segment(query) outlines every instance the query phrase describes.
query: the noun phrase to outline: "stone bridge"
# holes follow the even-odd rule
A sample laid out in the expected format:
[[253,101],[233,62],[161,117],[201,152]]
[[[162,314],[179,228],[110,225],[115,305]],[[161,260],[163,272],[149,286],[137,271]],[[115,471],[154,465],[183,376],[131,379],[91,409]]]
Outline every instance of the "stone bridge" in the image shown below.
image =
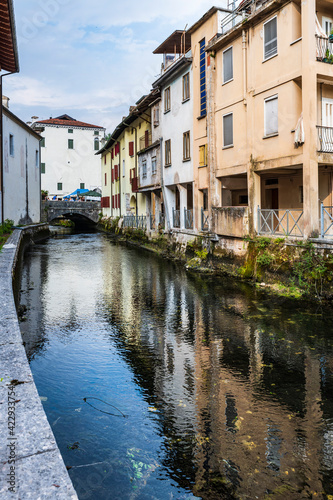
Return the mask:
[[56,219],[68,219],[72,221],[77,225],[93,225],[97,224],[101,210],[101,202],[99,201],[86,202],[82,201],[42,201],[42,215],[41,213],[42,222],[51,222]]

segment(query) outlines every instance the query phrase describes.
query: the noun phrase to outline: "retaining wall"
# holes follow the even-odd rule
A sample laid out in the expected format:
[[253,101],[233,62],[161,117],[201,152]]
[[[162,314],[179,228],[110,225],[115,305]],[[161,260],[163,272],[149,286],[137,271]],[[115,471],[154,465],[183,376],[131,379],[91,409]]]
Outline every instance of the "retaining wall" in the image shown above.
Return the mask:
[[16,499],[47,500],[45,499],[77,500],[77,496],[63,461],[52,431],[47,419],[33,379],[23,344],[17,316],[13,290],[13,278],[23,246],[32,239],[40,237],[49,227],[43,224],[15,230],[0,253],[0,496],[1,500]]

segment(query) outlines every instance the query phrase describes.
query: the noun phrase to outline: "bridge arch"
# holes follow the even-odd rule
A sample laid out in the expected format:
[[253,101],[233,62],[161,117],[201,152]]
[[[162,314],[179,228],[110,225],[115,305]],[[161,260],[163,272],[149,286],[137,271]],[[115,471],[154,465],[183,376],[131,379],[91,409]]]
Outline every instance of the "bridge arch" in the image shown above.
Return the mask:
[[100,202],[86,202],[80,201],[76,202],[72,201],[42,201],[42,216],[43,222],[51,222],[56,219],[66,218],[73,221],[77,225],[96,225],[99,219],[99,215],[101,210],[101,206]]

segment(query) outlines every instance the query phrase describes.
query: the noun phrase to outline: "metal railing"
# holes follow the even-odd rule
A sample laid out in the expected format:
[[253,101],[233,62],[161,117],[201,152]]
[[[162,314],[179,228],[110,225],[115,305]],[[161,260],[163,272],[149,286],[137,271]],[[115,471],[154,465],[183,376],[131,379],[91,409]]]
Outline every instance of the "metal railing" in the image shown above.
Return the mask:
[[147,217],[143,215],[144,216],[135,216],[129,215],[131,216],[124,216],[123,221],[123,227],[140,229],[145,230],[147,229]]
[[333,64],[333,43],[328,40],[330,39],[315,35],[316,37],[316,57],[317,61],[325,62],[326,63]]
[[319,126],[317,126],[318,138],[318,152],[332,153],[333,151],[333,127]]
[[201,208],[201,230],[204,231],[209,231],[209,215],[208,210],[203,210],[205,209]]
[[324,206],[322,202],[321,205],[321,238],[325,238],[333,239],[333,207],[331,206]]
[[159,216],[158,221],[159,219],[159,226],[162,228],[160,229],[165,229],[165,214],[164,214],[161,212],[159,212]]
[[180,210],[175,210],[174,208],[172,212],[173,216],[173,227],[176,228],[180,228]]
[[185,229],[193,229],[193,210],[184,208],[184,223]]
[[290,209],[284,210],[278,209],[274,210],[270,209],[261,209],[258,206],[258,234],[263,235],[275,235],[299,237],[303,237],[304,232],[303,227],[303,209]]

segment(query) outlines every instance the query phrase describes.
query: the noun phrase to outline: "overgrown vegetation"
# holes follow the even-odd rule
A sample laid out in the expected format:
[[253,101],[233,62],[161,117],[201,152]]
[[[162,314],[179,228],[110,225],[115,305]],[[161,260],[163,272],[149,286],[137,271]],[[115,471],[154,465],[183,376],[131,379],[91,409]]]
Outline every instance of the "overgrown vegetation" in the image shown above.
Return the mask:
[[15,223],[11,220],[7,219],[1,224],[0,225],[0,250],[5,243],[12,232],[12,228],[14,224]]
[[72,221],[67,219],[63,219],[54,223],[53,225],[58,226],[64,227],[67,228],[71,228],[75,227],[75,223]]
[[302,295],[314,295],[319,298],[332,295],[333,291],[333,256],[330,252],[317,250],[312,242],[300,242],[295,245],[289,244],[282,238],[273,239],[265,237],[259,238],[248,239],[249,244],[247,258],[244,265],[240,268],[239,273],[241,277],[258,281],[282,283],[291,288],[291,292],[296,286]]

